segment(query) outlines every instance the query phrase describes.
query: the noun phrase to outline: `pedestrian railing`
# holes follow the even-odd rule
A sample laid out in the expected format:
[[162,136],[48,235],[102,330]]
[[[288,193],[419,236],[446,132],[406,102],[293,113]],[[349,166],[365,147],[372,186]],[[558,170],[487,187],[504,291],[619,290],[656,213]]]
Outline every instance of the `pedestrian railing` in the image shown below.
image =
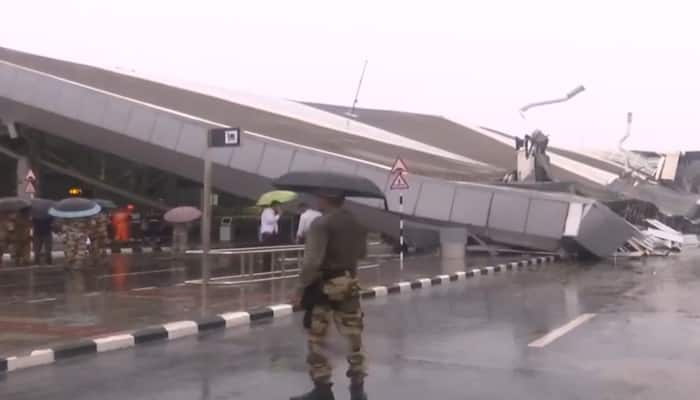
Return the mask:
[[[300,269],[303,256],[304,245],[283,245],[281,246],[249,247],[243,248],[211,249],[209,255],[220,256],[224,255],[238,257],[241,270],[240,276],[265,276],[277,274],[283,274]],[[290,253],[296,256],[290,260],[295,262],[296,268],[287,270]],[[262,260],[263,270],[256,273],[256,267]],[[202,250],[191,250],[186,254],[202,254]]]

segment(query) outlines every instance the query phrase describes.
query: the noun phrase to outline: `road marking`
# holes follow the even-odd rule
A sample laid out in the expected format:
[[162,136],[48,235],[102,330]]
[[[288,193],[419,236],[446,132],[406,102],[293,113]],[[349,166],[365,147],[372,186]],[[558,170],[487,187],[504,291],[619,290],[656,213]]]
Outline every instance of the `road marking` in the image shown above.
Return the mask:
[[43,298],[41,299],[30,300],[26,303],[33,304],[42,303],[55,301],[57,299],[55,298]]
[[143,291],[155,289],[157,288],[154,286],[150,286],[148,287],[144,287],[131,289],[131,291],[135,291],[133,292],[139,291]]
[[580,316],[575,319],[560,327],[552,331],[540,338],[530,343],[528,347],[538,348],[542,348],[550,344],[574,329],[579,326],[596,316],[596,314],[590,313],[580,315]]

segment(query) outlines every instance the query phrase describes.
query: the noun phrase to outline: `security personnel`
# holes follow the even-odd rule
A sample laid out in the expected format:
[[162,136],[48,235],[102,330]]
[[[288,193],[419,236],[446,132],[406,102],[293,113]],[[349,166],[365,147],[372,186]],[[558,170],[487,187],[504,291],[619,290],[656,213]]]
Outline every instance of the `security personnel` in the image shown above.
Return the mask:
[[29,207],[16,212],[14,216],[13,226],[10,238],[13,249],[13,260],[16,266],[25,266],[30,264],[31,248],[32,237],[31,236],[31,230],[32,226]]
[[67,219],[62,222],[62,230],[65,236],[64,249],[66,268],[78,269],[82,267],[84,263],[86,255],[86,250],[89,240],[90,220],[85,218]]
[[90,244],[88,248],[90,257],[93,264],[97,266],[100,261],[104,260],[107,255],[107,249],[109,245],[109,229],[110,219],[106,212],[104,211],[89,221],[90,229],[89,236],[90,240]]
[[303,320],[308,336],[308,354],[307,361],[310,376],[314,384],[314,389],[308,393],[297,397],[292,397],[291,400],[333,400],[334,396],[331,387],[332,368],[323,350],[325,340],[330,325],[334,323],[338,331],[347,340],[349,347],[347,375],[350,379],[351,400],[367,400],[364,388],[364,379],[367,374],[365,357],[362,344],[363,316],[360,303],[360,287],[357,278],[358,261],[366,256],[366,230],[349,211],[342,208],[344,200],[342,192],[325,191],[316,193],[319,200],[319,210],[324,214],[313,221],[306,237],[305,252],[300,279],[300,285],[295,302],[307,311]]

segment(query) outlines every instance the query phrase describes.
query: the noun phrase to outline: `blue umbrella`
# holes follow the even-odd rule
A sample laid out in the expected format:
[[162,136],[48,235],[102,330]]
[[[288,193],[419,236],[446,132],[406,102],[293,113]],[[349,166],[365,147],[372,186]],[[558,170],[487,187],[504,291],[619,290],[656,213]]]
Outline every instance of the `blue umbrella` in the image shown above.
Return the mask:
[[101,208],[96,202],[82,198],[68,198],[58,202],[52,207],[49,210],[49,215],[58,218],[71,219],[91,217],[98,214],[101,210]]

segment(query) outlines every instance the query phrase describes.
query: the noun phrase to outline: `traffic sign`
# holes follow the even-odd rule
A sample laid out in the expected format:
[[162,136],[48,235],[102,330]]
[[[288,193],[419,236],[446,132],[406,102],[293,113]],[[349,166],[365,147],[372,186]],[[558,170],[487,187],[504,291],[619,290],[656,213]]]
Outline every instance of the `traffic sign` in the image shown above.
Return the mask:
[[35,182],[37,179],[32,169],[29,169],[25,177],[25,181],[30,182]]
[[392,182],[391,186],[390,187],[391,190],[405,190],[409,189],[409,185],[404,176],[402,173],[398,173]]
[[235,147],[240,145],[240,128],[217,128],[209,130],[209,147]]
[[30,180],[28,180],[26,185],[25,188],[25,193],[28,194],[32,195],[36,193],[36,189],[34,183]]
[[399,173],[404,174],[408,173],[408,169],[407,166],[403,160],[402,160],[399,156],[394,163],[391,172],[392,174]]

